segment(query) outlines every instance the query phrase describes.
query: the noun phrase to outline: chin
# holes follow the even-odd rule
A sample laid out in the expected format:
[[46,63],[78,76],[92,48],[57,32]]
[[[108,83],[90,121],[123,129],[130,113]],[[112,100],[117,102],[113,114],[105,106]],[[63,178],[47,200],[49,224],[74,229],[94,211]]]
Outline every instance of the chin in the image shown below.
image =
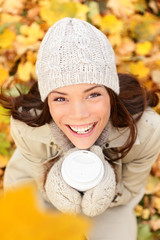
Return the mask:
[[73,143],[75,147],[76,147],[81,150],[86,150],[90,148],[90,146],[91,148],[94,143],[88,144],[77,144]]

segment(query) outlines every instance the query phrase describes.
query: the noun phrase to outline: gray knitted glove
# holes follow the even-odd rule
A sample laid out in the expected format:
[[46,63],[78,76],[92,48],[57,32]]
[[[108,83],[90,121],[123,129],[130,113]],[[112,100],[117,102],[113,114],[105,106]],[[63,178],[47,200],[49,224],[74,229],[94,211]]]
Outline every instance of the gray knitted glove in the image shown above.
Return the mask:
[[99,146],[93,145],[90,150],[92,152],[99,156],[102,161],[104,165],[104,174],[103,178],[99,184],[91,189],[87,190],[84,194],[82,200],[82,210],[85,215],[93,217],[102,213],[109,207],[113,199],[115,194],[116,182],[114,171],[113,169],[108,162],[104,160],[104,158],[102,150]]
[[53,165],[49,171],[46,179],[45,188],[46,194],[51,203],[59,210],[62,212],[79,213],[81,208],[81,194],[76,190],[69,186],[63,179],[61,172],[61,167],[64,160],[66,156],[70,154],[71,152],[79,150],[77,148],[73,148],[67,152],[67,154],[59,160]]

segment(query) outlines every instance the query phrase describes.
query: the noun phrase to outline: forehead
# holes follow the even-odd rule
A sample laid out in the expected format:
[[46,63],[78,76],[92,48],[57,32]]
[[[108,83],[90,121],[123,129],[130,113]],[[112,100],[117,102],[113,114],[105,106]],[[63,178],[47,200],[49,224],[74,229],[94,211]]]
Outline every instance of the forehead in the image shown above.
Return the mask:
[[57,92],[66,92],[64,93],[76,91],[81,92],[89,91],[93,89],[100,88],[104,89],[106,88],[102,85],[96,84],[77,84],[73,85],[68,85],[63,87],[57,88],[51,92],[54,92],[52,93]]

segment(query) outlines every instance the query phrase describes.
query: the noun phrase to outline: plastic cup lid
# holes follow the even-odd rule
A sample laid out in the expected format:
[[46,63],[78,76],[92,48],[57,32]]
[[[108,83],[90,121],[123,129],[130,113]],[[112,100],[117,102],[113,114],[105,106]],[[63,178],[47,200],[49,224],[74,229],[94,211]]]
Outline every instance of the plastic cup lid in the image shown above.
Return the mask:
[[95,154],[89,151],[85,150],[79,150],[72,153],[65,158],[62,165],[62,175],[67,184],[81,191],[84,191],[91,188],[95,186],[102,180],[104,173],[104,169],[103,164],[100,158]]

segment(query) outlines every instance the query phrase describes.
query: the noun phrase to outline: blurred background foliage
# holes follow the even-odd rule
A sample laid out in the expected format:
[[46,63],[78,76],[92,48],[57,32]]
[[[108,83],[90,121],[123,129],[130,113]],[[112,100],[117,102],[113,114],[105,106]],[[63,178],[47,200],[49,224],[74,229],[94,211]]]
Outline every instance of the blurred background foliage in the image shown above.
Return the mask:
[[[146,88],[151,89],[156,87],[160,88],[160,0],[107,0],[109,1],[100,0],[94,1],[74,0],[0,0],[0,85],[7,94],[18,95],[17,88],[26,93],[35,79],[36,81],[35,65],[37,54],[41,41],[49,27],[59,20],[64,17],[75,17],[86,20],[104,32],[113,46],[116,56],[116,63],[118,72],[130,73],[136,76]],[[160,156],[153,166],[146,188],[146,194],[135,210],[137,216],[139,228],[138,240],[143,240],[160,239]],[[10,134],[10,119],[6,116],[7,111],[0,106],[0,189],[3,190],[3,178],[6,165],[14,150],[15,146]],[[160,114],[160,105],[154,109]]]

